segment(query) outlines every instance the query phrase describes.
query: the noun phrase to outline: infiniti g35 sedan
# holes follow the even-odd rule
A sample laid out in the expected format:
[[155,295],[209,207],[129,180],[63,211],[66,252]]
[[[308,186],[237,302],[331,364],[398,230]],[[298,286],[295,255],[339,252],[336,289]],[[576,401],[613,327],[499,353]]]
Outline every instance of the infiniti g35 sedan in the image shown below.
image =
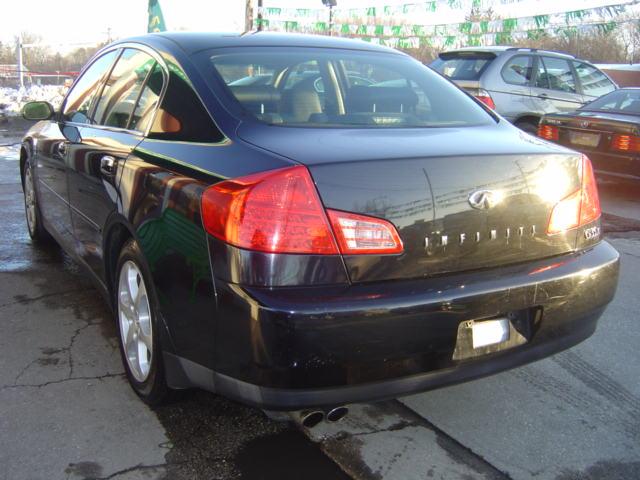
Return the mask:
[[59,111],[43,101],[25,105],[24,117],[38,121],[24,137],[20,158],[28,228],[35,244],[53,239],[85,268],[113,308],[126,375],[137,394],[149,404],[159,403],[171,389],[199,387],[263,409],[289,411],[332,407],[405,395],[488,375],[554,354],[588,338],[617,287],[619,254],[601,237],[599,197],[588,157],[522,132],[439,75],[403,53],[354,40],[261,33],[241,35],[163,33],[128,39],[105,47],[89,63],[69,91]]

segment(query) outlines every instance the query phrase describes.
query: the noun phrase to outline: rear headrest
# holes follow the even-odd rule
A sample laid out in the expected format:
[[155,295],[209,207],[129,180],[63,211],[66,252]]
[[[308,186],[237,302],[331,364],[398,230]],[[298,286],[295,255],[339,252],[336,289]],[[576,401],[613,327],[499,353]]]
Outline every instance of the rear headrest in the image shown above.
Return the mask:
[[259,103],[270,104],[278,103],[280,100],[280,94],[273,86],[257,86],[250,85],[246,86],[231,86],[229,87],[234,95],[241,104],[255,104]]
[[348,109],[353,112],[373,112],[375,104],[375,112],[397,112],[404,111],[408,108],[413,107],[418,104],[418,97],[415,92],[408,87],[379,87],[375,86],[355,86],[350,89],[346,100]]

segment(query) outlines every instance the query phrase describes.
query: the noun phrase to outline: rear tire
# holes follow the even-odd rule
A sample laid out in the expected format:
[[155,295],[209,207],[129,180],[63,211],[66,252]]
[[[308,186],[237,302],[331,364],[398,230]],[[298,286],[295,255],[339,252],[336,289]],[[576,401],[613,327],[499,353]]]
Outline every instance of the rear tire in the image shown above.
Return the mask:
[[27,148],[27,154],[23,169],[23,187],[25,210],[26,219],[28,232],[33,242],[39,244],[47,244],[52,243],[52,237],[45,229],[42,221],[42,217],[35,188],[35,181],[31,164],[30,152]]
[[167,386],[161,348],[157,301],[150,273],[138,244],[132,239],[125,243],[119,255],[114,283],[114,309],[118,331],[120,350],[127,377],[134,391],[147,404],[153,406],[160,404],[167,398],[169,391]]
[[538,124],[528,120],[524,121],[520,121],[515,123],[515,127],[516,126],[525,132],[535,136],[537,135],[538,128]]

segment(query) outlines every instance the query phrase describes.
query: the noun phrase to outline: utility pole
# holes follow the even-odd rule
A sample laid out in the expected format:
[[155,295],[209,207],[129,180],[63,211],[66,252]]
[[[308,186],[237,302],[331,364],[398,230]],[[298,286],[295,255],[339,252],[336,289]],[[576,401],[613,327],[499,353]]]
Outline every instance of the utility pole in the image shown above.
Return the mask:
[[258,9],[257,20],[257,29],[258,31],[262,31],[262,26],[263,28],[262,21],[263,17],[262,14],[263,0],[257,0]]
[[22,88],[24,87],[24,68],[23,64],[22,45],[22,39],[21,34],[18,34],[16,44],[16,53],[17,63],[19,78],[19,87]]
[[251,31],[253,27],[253,10],[252,5],[253,1],[251,0],[246,0],[245,3],[245,26],[244,31],[247,32]]

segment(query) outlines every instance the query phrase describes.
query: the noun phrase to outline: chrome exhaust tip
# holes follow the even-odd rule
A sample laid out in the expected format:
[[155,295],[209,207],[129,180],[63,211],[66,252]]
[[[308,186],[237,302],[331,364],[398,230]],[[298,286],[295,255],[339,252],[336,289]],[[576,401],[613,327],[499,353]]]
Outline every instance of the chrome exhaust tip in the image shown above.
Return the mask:
[[315,427],[325,419],[325,414],[323,411],[315,410],[308,410],[304,411],[297,411],[289,412],[289,416],[293,419],[293,421],[309,429]]
[[332,423],[337,422],[344,418],[348,414],[349,410],[347,406],[338,406],[327,411],[326,416],[327,421]]

